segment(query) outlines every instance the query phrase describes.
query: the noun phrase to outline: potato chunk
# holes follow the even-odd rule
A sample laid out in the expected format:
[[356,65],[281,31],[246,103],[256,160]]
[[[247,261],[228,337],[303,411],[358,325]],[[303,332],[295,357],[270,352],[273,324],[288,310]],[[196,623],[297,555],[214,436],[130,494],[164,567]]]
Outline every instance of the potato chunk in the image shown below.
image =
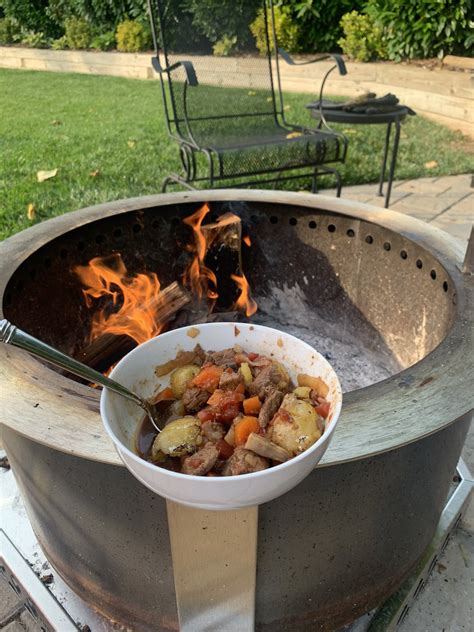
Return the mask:
[[154,441],[152,448],[152,458],[155,459],[155,455],[158,455],[160,451],[165,454],[176,457],[194,453],[202,442],[201,429],[201,425],[199,419],[191,416],[187,416],[171,422],[158,434]]
[[170,385],[172,390],[175,397],[179,399],[183,396],[189,382],[200,372],[200,368],[196,365],[186,365],[176,369],[172,374],[170,380]]
[[309,402],[303,400],[299,400],[294,394],[287,394],[284,399],[280,408],[273,420],[272,427],[271,440],[276,444],[287,450],[290,454],[295,455],[299,454],[308,448],[320,438],[321,432],[318,427],[318,416],[316,412]]

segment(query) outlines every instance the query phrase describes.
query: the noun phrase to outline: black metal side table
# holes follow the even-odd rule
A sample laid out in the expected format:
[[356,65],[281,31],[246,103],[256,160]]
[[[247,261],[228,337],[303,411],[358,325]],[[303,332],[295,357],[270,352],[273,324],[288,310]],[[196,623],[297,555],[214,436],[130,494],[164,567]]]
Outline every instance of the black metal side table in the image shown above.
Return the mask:
[[[389,150],[392,125],[395,125],[395,134],[392,147],[387,186],[385,196],[384,208],[388,208],[389,204],[398,150],[400,135],[401,123],[412,110],[406,107],[401,106],[392,112],[374,113],[374,114],[350,112],[332,107],[325,107],[323,103],[322,112],[325,120],[329,123],[341,123],[351,125],[360,124],[369,125],[386,124],[387,126],[381,173],[379,183],[378,195],[382,196]],[[321,115],[318,102],[307,106],[311,111],[312,117],[319,120],[318,129],[322,124]]]

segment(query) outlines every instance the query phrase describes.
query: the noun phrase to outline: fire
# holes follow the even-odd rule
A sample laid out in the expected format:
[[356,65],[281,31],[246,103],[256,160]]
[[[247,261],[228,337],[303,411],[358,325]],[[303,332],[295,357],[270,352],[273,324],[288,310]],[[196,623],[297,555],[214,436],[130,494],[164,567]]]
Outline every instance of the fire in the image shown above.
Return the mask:
[[252,298],[250,292],[250,287],[246,278],[245,275],[239,276],[232,274],[231,273],[231,277],[235,282],[241,291],[241,293],[234,306],[234,309],[239,310],[244,310],[247,317],[251,316],[257,311],[258,307],[256,302]]
[[157,335],[162,330],[162,325],[157,318],[157,311],[160,306],[160,283],[156,273],[129,275],[120,254],[114,254],[107,257],[98,257],[91,260],[87,266],[77,266],[74,271],[79,277],[85,287],[83,291],[87,307],[92,307],[94,300],[107,296],[111,298],[114,307],[118,307],[117,311],[110,313],[109,308],[96,311],[93,316],[90,334],[90,342],[104,333],[119,335],[126,334],[139,344]]
[[249,248],[251,245],[251,241],[250,236],[247,235],[242,238],[242,240]]
[[204,295],[213,300],[217,299],[218,295],[216,290],[217,284],[217,280],[216,276],[212,270],[205,266],[204,261],[208,248],[205,235],[201,227],[203,220],[210,211],[209,206],[205,204],[193,214],[182,221],[193,229],[194,237],[194,249],[195,256],[192,262],[183,275],[183,281],[184,285],[188,286],[198,299],[202,298]]

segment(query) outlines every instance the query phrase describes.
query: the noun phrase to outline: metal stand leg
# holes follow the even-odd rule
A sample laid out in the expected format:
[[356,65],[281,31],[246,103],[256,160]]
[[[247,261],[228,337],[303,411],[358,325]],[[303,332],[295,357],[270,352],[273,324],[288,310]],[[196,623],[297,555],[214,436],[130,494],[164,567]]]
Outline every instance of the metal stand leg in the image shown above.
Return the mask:
[[397,157],[400,134],[401,124],[399,119],[397,118],[395,122],[396,129],[392,152],[392,155],[387,186],[384,208],[388,208],[390,199],[392,185],[396,163]]
[[318,178],[318,169],[316,168],[315,167],[312,178],[312,183],[311,192],[314,193],[318,193],[317,176]]
[[390,140],[392,122],[389,122],[387,127],[383,159],[381,172],[380,176],[378,196],[383,196],[383,185],[385,177],[387,159]]

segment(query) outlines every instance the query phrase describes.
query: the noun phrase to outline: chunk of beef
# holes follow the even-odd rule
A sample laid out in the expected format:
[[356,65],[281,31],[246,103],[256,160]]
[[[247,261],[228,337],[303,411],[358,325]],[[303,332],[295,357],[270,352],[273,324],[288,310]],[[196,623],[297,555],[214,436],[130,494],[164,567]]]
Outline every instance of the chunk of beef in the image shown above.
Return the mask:
[[242,384],[244,384],[244,381],[242,375],[233,371],[232,369],[226,369],[222,374],[220,378],[219,384],[219,388],[223,390],[227,390],[234,391]]
[[269,460],[241,447],[237,447],[231,457],[226,462],[222,472],[223,476],[239,475],[263,470],[269,468]]
[[195,355],[194,363],[200,366],[203,364],[206,358],[206,353],[200,345],[201,344],[197,344],[194,348],[193,353],[194,351]]
[[249,386],[248,389],[251,395],[258,395],[263,401],[268,393],[269,386],[274,391],[281,380],[281,374],[277,368],[272,364],[263,368],[262,368],[258,374]]
[[226,433],[226,429],[221,423],[213,421],[206,421],[202,423],[202,432],[206,439],[211,442],[216,443],[219,439],[223,439],[223,438]]
[[206,404],[210,394],[206,391],[196,387],[187,387],[183,395],[182,400],[184,406],[187,412],[197,412]]
[[236,369],[238,365],[235,360],[235,353],[233,349],[224,349],[226,350],[213,352],[206,354],[206,362],[209,362],[215,364],[224,368],[231,368]]
[[201,476],[206,475],[214,466],[218,457],[218,451],[216,447],[213,443],[210,442],[205,444],[203,448],[202,448],[194,454],[185,458],[182,464],[182,473],[187,474]]
[[283,393],[275,389],[270,391],[269,391],[263,404],[258,416],[258,420],[261,427],[265,428],[269,422],[273,417],[278,410],[283,400]]

